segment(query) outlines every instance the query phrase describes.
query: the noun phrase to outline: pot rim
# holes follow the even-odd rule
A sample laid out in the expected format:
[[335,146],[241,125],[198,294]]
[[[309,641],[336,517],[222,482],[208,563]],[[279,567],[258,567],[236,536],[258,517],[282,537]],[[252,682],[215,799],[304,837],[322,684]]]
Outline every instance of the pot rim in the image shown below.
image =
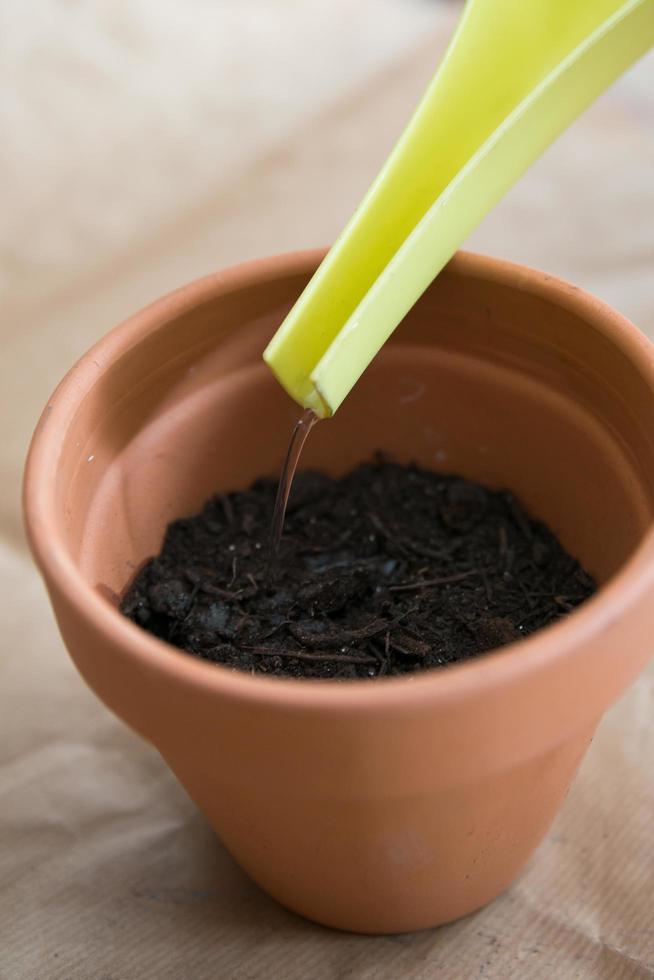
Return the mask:
[[[446,668],[389,678],[315,681],[254,675],[204,661],[158,639],[132,623],[95,591],[75,564],[58,529],[54,488],[59,456],[75,411],[105,369],[153,330],[197,305],[222,294],[280,278],[311,274],[326,250],[314,249],[245,262],[195,280],[151,303],[105,335],[69,370],[49,400],[34,431],[26,464],[23,491],[24,521],[32,553],[50,589],[59,591],[81,619],[149,670],[166,676],[166,680],[249,703],[284,705],[290,709],[332,711],[406,710],[408,700],[416,707],[428,703],[430,707],[475,695],[480,690],[502,686],[568,657],[632,611],[654,587],[654,529],[649,529],[632,555],[599,593],[568,617],[524,639]],[[558,278],[523,265],[470,252],[458,252],[447,267],[459,276],[495,282],[541,297],[585,318],[635,365],[654,393],[654,345],[627,319],[591,294]]]

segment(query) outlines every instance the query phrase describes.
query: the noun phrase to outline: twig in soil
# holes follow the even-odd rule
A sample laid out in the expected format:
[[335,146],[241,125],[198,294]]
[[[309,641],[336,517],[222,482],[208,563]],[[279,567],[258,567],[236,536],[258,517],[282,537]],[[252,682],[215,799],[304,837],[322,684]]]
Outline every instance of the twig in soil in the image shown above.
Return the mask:
[[487,603],[490,603],[492,598],[492,592],[490,584],[488,578],[484,569],[480,565],[479,570],[480,577],[481,576]]
[[[379,650],[378,659],[380,665],[378,673],[378,676],[382,676],[386,674],[390,665],[390,633],[387,631],[385,635],[383,653]],[[372,645],[373,650],[377,653],[377,649],[374,643]]]
[[326,629],[319,631],[314,623],[310,620],[305,623],[297,622],[289,624],[289,632],[304,645],[311,648],[321,648],[327,646],[344,646],[352,643],[370,638],[396,625],[414,612],[417,606],[404,611],[398,616],[390,620],[377,619],[363,627],[356,629]]
[[221,505],[225,517],[229,525],[234,524],[234,511],[232,503],[228,495],[224,494],[219,494],[218,499]]
[[517,583],[527,603],[530,610],[534,608],[534,600],[532,595],[526,588],[522,581],[518,576]]
[[[404,555],[413,554],[441,561],[451,553],[443,549],[436,549],[427,547],[404,535],[400,538],[395,530],[389,530],[376,513],[372,511],[368,513],[368,518],[378,532],[382,534],[394,547],[398,549],[399,553]],[[456,545],[451,551],[456,550]]]
[[205,594],[228,600],[234,600],[248,597],[254,594],[251,590],[246,590],[242,589],[233,591],[219,587],[204,580],[193,586]]
[[420,640],[416,640],[407,633],[404,635],[402,643],[392,638],[390,642],[390,647],[399,652],[406,657],[422,659],[430,652],[430,645]]
[[187,622],[190,618],[194,610],[197,599],[198,592],[200,591],[201,587],[200,583],[196,583],[193,587],[190,594],[189,599],[189,605],[188,610],[185,615],[181,625]]
[[275,656],[298,659],[304,661],[345,663],[358,664],[379,664],[377,658],[367,655],[344,654],[338,653],[308,653],[300,651],[289,651],[271,647],[249,646],[244,646],[243,649],[260,656]]
[[389,530],[385,524],[374,511],[370,511],[367,516],[370,522],[377,531],[403,555],[410,554],[412,550],[411,546],[412,542],[407,539],[401,538],[393,531]]
[[421,580],[388,587],[388,591],[394,592],[407,591],[411,591],[443,584],[447,584],[460,581],[472,576],[482,574],[481,569],[474,569],[469,571],[427,580]]

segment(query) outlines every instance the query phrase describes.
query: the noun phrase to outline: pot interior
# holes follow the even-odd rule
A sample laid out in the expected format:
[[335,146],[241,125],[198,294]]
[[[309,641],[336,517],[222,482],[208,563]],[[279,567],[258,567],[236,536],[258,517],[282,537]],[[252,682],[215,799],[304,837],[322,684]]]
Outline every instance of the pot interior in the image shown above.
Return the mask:
[[[453,262],[414,308],[334,418],[314,428],[300,467],[320,467],[337,474],[381,450],[397,458],[512,490],[533,514],[548,523],[569,551],[604,583],[632,553],[651,523],[654,510],[654,397],[649,381],[624,344],[606,327],[612,316],[556,285],[532,290],[530,275],[511,285],[487,274],[489,265],[469,258]],[[197,299],[180,312],[146,312],[123,344],[121,329],[93,350],[98,375],[77,408],[63,445],[56,486],[60,519],[68,546],[89,583],[107,595],[121,593],[141,563],[158,550],[168,521],[195,512],[213,492],[243,487],[259,475],[276,475],[298,410],[261,362],[262,350],[309,276],[296,269],[230,289],[220,285],[197,287]]]

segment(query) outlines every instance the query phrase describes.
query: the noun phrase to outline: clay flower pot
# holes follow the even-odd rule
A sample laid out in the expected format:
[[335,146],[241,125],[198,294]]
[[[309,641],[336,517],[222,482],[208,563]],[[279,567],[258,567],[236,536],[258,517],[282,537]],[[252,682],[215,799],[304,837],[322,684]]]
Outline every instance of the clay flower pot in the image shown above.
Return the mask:
[[25,480],[25,513],[31,545],[47,585],[65,643],[83,677],[106,705],[155,745],[245,871],[282,904],[324,924],[364,932],[403,932],[447,922],[483,906],[509,884],[538,844],[556,814],[602,714],[648,660],[654,623],[654,355],[649,342],[618,314],[576,288],[529,269],[469,254],[459,254],[422,298],[333,420],[315,428],[302,465],[343,472],[380,447],[400,458],[512,489],[602,584],[597,596],[565,620],[513,645],[461,665],[403,678],[334,683],[249,676],[198,660],[151,637],[121,616],[114,602],[143,560],[157,550],[169,519],[195,511],[216,489],[241,487],[261,473],[276,473],[297,412],[261,361],[261,350],[320,260],[312,252],[256,262],[205,278],[158,301],[109,334],[74,367],[48,403],[33,440]]

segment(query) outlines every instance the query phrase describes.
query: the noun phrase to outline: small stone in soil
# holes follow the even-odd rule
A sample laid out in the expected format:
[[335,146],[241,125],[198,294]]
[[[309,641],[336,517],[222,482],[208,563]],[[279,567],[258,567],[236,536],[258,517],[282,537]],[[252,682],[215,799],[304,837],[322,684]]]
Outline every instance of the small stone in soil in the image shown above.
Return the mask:
[[249,672],[296,677],[341,679],[391,676],[445,666],[523,638],[566,615],[596,591],[592,577],[566,552],[546,525],[531,518],[509,491],[491,491],[467,480],[377,458],[337,480],[313,471],[297,474],[290,498],[280,552],[272,582],[267,580],[268,538],[277,483],[260,478],[248,490],[216,495],[198,515],[170,524],[161,553],[142,568],[121,602],[122,612],[145,630],[197,657]]

